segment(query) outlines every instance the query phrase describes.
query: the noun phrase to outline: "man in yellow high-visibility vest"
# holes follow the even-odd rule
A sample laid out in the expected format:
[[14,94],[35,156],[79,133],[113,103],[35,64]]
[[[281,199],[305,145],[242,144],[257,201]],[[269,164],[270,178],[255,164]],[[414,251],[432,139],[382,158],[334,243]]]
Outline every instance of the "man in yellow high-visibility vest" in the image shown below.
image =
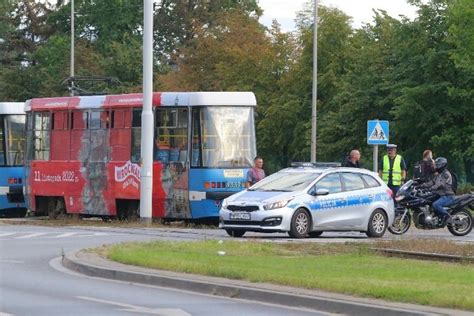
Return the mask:
[[405,162],[402,156],[397,154],[397,145],[393,144],[387,144],[387,154],[383,156],[382,160],[380,161],[379,168],[379,175],[392,191],[394,198],[400,187],[405,180],[406,176],[406,170],[407,170]]

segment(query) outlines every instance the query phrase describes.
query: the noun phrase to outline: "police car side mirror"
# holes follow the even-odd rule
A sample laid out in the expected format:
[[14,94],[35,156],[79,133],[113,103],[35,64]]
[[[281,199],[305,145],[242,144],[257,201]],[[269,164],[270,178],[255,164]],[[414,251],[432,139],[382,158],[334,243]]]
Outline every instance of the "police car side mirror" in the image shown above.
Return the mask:
[[329,194],[329,190],[327,189],[317,189],[316,191],[316,195],[327,195]]
[[310,194],[314,196],[320,196],[327,195],[329,194],[329,190],[327,189],[320,189],[314,190],[315,189],[311,190]]

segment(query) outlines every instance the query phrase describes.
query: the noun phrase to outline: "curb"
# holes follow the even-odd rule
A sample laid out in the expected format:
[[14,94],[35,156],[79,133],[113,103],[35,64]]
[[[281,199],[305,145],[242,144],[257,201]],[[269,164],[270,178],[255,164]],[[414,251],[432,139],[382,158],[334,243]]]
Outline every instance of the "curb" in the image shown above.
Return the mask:
[[141,268],[118,263],[107,260],[91,252],[77,251],[64,255],[62,262],[65,267],[71,270],[90,276],[110,279],[128,282],[145,284],[184,290],[203,294],[248,300],[293,307],[304,308],[333,313],[351,315],[383,315],[388,316],[397,315],[474,315],[474,313],[409,304],[387,302],[375,299],[357,298],[352,296],[267,284],[252,283],[238,280],[230,280],[222,278],[210,277]]
[[466,257],[455,255],[442,254],[421,252],[409,251],[395,249],[385,248],[369,248],[372,250],[383,253],[390,256],[397,257],[417,259],[438,261],[453,262],[459,262],[474,263],[474,257]]

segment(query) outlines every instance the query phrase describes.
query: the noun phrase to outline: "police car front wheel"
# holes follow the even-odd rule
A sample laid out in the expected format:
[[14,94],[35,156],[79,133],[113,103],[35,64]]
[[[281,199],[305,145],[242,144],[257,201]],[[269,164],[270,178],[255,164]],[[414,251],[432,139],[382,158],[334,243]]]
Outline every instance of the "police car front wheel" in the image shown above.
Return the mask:
[[303,238],[307,236],[311,228],[311,219],[309,214],[305,209],[301,208],[296,210],[292,217],[290,230],[288,233],[290,237],[295,238]]

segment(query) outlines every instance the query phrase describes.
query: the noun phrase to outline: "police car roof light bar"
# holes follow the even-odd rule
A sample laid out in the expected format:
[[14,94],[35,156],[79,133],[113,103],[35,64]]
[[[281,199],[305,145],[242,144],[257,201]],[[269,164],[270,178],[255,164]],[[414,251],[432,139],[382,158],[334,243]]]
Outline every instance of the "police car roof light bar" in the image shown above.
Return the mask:
[[340,167],[341,165],[340,163],[334,162],[318,162],[314,163],[308,162],[292,162],[291,165],[291,167],[327,167],[325,168],[334,167]]

